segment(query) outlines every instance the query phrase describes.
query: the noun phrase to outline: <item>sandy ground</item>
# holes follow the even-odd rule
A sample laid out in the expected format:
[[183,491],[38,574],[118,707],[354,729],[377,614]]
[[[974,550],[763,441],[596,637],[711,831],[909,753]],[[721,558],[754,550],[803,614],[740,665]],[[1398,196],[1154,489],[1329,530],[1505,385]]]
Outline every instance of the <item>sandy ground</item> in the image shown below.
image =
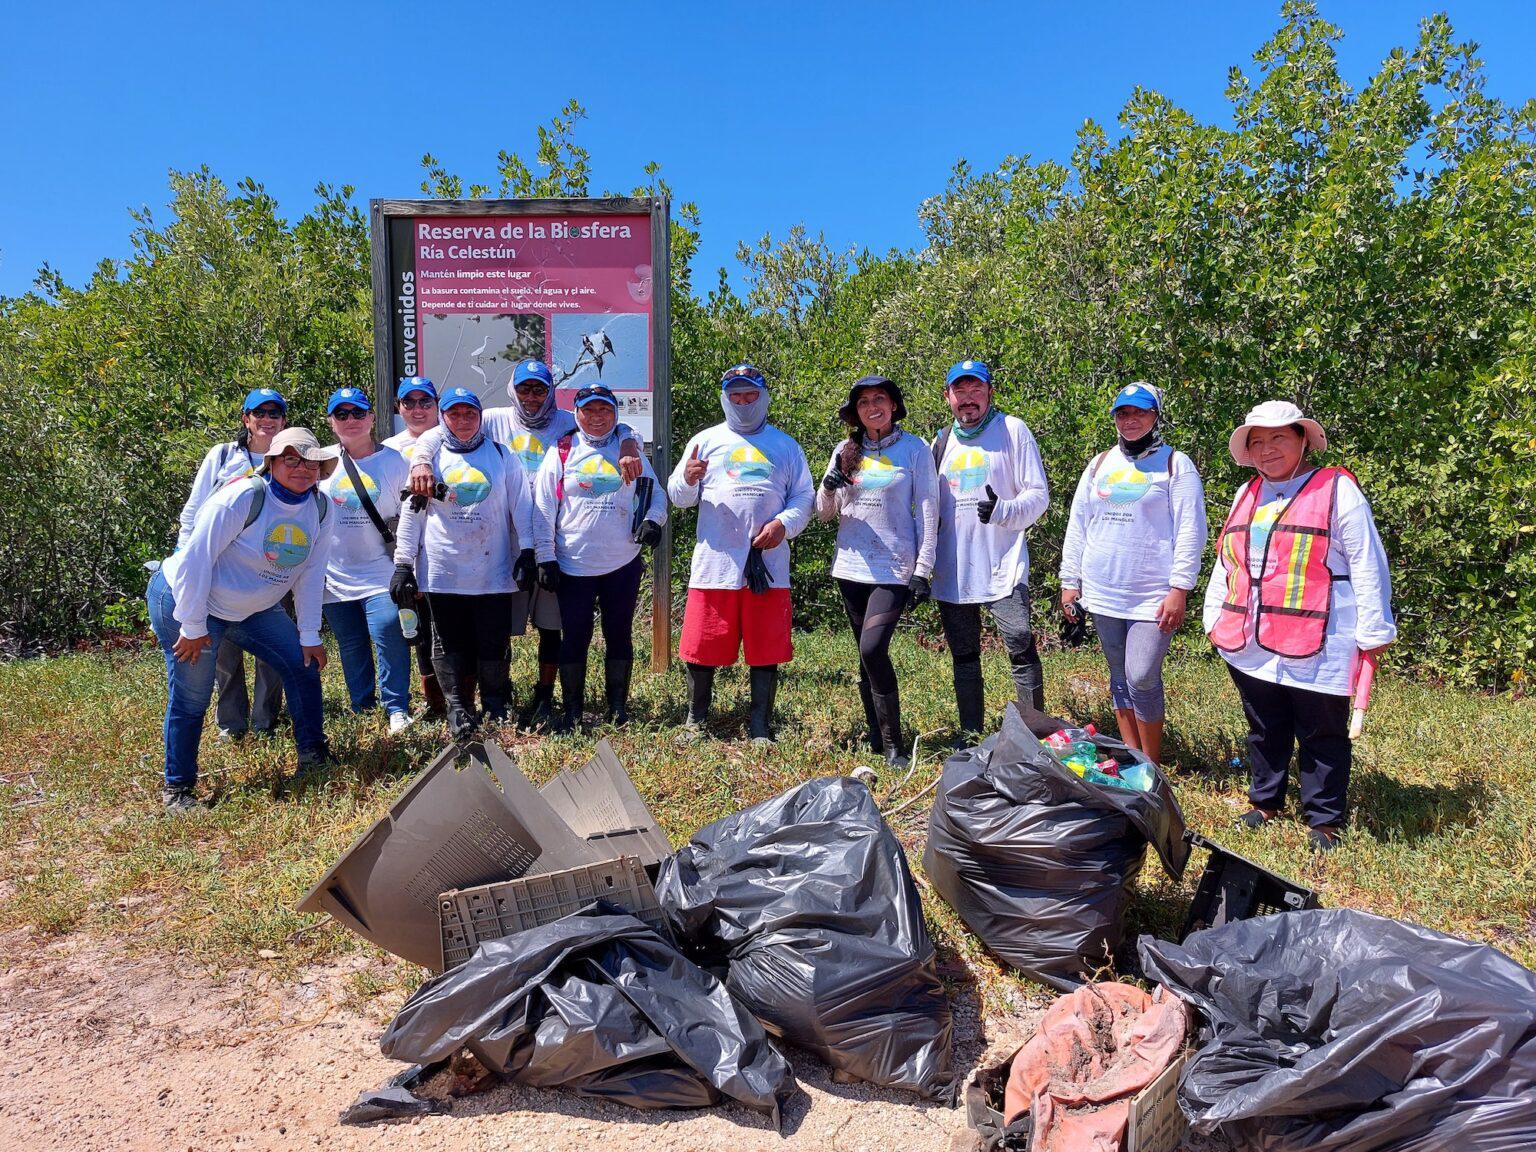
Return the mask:
[[[286,983],[257,968],[238,970],[214,982],[176,959],[122,958],[101,942],[70,938],[41,946],[20,933],[0,938],[0,1149],[132,1149],[181,1150],[294,1148],[424,1150],[663,1149],[884,1152],[949,1148],[965,1131],[962,1110],[913,1102],[904,1094],[832,1083],[827,1069],[812,1057],[790,1054],[802,1092],[787,1108],[783,1135],[773,1132],[764,1119],[739,1107],[646,1113],[557,1092],[508,1086],[450,1102],[452,1112],[363,1128],[340,1127],[336,1118],[358,1095],[403,1070],[378,1052],[377,1041],[393,1002],[370,1019],[344,1007],[350,973],[376,962],[363,957],[305,971]],[[974,995],[956,996],[956,1066],[969,1072],[985,1054],[1017,1046],[1032,1030],[1034,1013],[980,1027]]]

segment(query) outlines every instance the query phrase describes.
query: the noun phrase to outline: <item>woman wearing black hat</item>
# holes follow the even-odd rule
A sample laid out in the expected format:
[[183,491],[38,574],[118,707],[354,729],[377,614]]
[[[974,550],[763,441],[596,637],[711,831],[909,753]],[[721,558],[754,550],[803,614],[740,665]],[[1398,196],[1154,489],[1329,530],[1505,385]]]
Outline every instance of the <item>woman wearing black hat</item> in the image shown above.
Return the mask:
[[854,383],[838,415],[852,433],[833,453],[818,493],[817,510],[822,519],[840,518],[833,568],[859,648],[860,691],[869,727],[870,746],[892,766],[904,767],[898,686],[888,647],[904,607],[928,600],[935,555],[938,507],[938,479],[931,451],[923,440],[900,429],[906,411],[900,387],[882,376],[865,376]]

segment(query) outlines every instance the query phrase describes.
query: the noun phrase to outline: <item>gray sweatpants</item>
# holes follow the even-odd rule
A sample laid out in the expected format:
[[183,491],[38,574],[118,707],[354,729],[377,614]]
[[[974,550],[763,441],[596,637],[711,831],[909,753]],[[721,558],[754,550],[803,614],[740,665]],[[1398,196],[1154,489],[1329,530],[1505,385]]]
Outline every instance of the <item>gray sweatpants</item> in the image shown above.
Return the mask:
[[[951,653],[956,694],[961,713],[959,720],[963,731],[982,731],[981,615],[981,604],[954,604],[940,601],[938,606],[946,641]],[[1030,603],[1026,581],[1016,586],[1009,595],[986,605],[1001,634],[1010,659],[1017,698],[1039,711],[1044,711],[1043,669],[1030,623]]]
[[1132,709],[1138,720],[1161,722],[1166,714],[1162,668],[1173,634],[1162,632],[1155,622],[1123,619],[1098,613],[1092,617],[1109,668],[1111,697],[1116,710]]

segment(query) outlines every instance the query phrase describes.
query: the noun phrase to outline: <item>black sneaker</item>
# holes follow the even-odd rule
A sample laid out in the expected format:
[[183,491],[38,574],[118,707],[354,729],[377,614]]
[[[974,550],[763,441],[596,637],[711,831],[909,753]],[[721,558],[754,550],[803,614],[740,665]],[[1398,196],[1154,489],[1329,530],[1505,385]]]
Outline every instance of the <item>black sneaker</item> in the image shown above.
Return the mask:
[[196,811],[200,806],[192,788],[181,788],[165,787],[162,792],[162,802],[164,810],[169,814],[184,814]]

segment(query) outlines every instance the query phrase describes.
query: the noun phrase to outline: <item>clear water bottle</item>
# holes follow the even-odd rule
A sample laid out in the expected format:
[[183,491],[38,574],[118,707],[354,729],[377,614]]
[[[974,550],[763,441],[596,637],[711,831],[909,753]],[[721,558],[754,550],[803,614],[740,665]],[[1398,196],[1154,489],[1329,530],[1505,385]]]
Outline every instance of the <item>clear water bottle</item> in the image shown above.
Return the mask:
[[410,608],[400,608],[398,614],[402,635],[407,640],[415,639],[418,631],[419,621],[417,612]]

